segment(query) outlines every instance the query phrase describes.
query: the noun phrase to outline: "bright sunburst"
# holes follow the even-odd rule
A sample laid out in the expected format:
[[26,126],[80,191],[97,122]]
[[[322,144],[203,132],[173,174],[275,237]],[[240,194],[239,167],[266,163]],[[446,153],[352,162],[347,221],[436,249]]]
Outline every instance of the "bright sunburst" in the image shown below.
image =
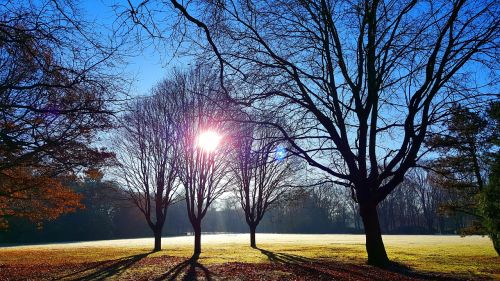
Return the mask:
[[212,131],[205,131],[198,136],[196,145],[207,152],[211,152],[215,150],[218,146],[219,145],[222,138],[222,136],[216,132]]

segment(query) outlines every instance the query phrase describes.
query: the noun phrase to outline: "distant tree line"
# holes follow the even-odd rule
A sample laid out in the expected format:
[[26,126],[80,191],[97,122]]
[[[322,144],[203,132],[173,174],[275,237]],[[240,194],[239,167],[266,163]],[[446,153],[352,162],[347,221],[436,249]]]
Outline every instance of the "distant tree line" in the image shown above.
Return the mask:
[[[0,242],[5,243],[31,243],[97,240],[144,237],[150,237],[151,233],[142,214],[129,200],[126,194],[109,183],[87,178],[83,183],[71,185],[75,192],[82,195],[85,208],[62,216],[55,220],[47,222],[40,228],[25,219],[15,219],[7,231],[0,232]],[[358,214],[358,209],[352,201],[346,200],[350,195],[346,188],[325,186],[298,189],[268,211],[257,228],[257,232],[270,233],[363,233],[363,227]],[[439,212],[439,206],[453,199],[453,195],[447,191],[433,186],[427,181],[426,173],[414,173],[403,183],[403,187],[388,198],[380,208],[380,213],[393,219],[381,221],[382,232],[388,234],[458,234],[462,228],[472,225],[472,217],[464,214],[455,214],[451,215]],[[228,198],[223,201],[218,202],[208,211],[203,223],[203,232],[215,232],[248,233],[244,211],[236,207],[235,198]],[[173,236],[191,234],[192,228],[189,222],[184,200],[170,206],[162,235]],[[426,185],[421,185],[417,180],[423,180]]]

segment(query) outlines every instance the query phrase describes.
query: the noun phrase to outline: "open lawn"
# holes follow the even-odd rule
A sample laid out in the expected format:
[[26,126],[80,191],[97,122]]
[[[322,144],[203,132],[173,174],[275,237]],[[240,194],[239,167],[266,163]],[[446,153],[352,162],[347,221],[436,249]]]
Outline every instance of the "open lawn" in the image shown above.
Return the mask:
[[366,265],[366,254],[364,248],[364,235],[305,235],[283,234],[257,234],[258,250],[248,247],[249,234],[220,234],[202,236],[202,253],[200,257],[191,257],[193,236],[163,238],[163,251],[155,253],[149,252],[153,245],[153,239],[136,239],[5,247],[0,247],[0,280],[97,280],[101,279],[120,280],[435,280],[476,279],[483,280],[500,279],[500,261],[487,237],[431,236],[392,235],[383,236],[390,259],[398,263],[390,270],[385,270]]

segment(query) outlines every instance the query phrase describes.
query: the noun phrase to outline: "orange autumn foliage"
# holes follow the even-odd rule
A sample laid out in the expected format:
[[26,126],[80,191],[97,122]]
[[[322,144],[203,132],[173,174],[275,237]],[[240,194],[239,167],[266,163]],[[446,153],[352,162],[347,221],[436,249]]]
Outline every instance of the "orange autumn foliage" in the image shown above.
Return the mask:
[[8,227],[8,218],[15,217],[25,218],[41,226],[42,221],[55,219],[62,214],[75,211],[76,209],[85,208],[81,202],[82,196],[76,193],[62,183],[63,178],[58,178],[46,176],[35,170],[32,170],[25,167],[19,167],[0,171],[0,229]]

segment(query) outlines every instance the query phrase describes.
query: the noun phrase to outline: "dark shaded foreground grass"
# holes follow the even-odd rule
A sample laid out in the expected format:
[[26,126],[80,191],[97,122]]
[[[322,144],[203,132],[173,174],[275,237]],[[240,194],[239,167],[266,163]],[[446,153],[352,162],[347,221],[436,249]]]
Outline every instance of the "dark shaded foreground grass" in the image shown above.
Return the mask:
[[463,239],[456,237],[426,237],[404,236],[387,237],[389,254],[395,262],[389,269],[380,269],[366,264],[366,254],[360,239],[352,236],[310,235],[261,235],[262,242],[256,250],[246,245],[246,236],[221,236],[206,237],[202,256],[190,256],[192,249],[190,237],[180,238],[166,238],[164,251],[152,253],[145,245],[149,245],[151,241],[133,240],[118,240],[83,243],[0,248],[0,280],[472,280],[491,280],[500,278],[500,259],[494,253],[488,240],[480,237]]
[[1,266],[0,280],[78,280],[83,281],[112,279],[117,280],[467,280],[471,279],[484,280],[489,280],[488,276],[466,276],[413,271],[407,266],[396,264],[387,269],[382,269],[362,264],[358,264],[336,261],[321,260],[303,257],[299,255],[283,253],[257,248],[268,259],[268,263],[248,263],[234,262],[204,265],[199,262],[199,257],[183,258],[164,255],[157,257],[150,256],[149,252],[106,261],[82,263],[83,264],[68,263],[46,266],[42,264],[34,265],[17,265]]

